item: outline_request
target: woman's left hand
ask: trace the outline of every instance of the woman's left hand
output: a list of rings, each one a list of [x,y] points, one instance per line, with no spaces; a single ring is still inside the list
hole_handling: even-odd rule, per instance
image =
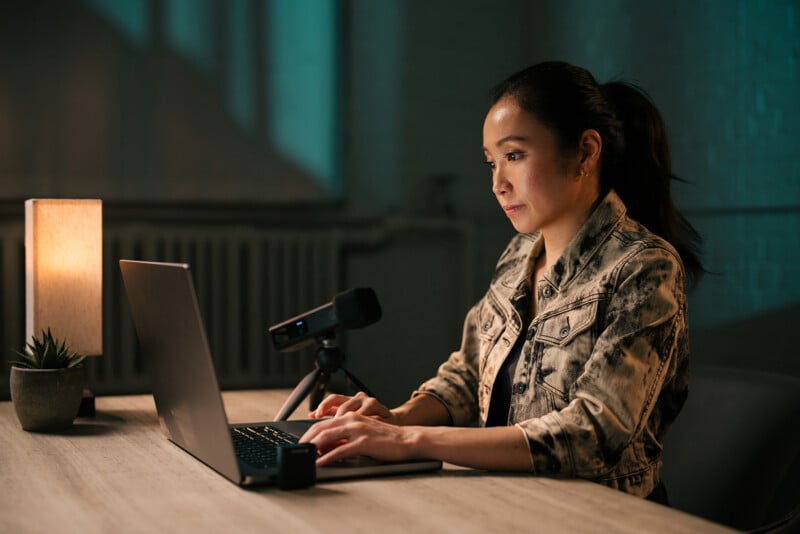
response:
[[[414,458],[414,447],[418,432],[414,427],[403,427],[387,423],[377,418],[361,415],[353,412],[349,412],[344,415],[316,423],[301,437],[300,443],[313,443],[321,455],[317,460],[317,466],[327,465],[342,459],[357,456],[364,456],[383,461],[399,461]]]

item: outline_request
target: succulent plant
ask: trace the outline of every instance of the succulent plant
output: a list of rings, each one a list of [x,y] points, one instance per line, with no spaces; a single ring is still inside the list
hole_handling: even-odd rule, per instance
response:
[[[49,328],[42,332],[41,341],[32,335],[32,342],[27,344],[23,351],[13,351],[21,358],[10,363],[17,367],[35,369],[57,369],[74,367],[80,364],[86,356],[70,351],[66,345],[66,340],[61,341],[54,339]]]

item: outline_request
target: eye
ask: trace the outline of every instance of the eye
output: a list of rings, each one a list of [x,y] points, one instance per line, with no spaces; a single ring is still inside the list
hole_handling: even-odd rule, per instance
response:
[[[518,161],[518,160],[522,159],[523,155],[525,155],[521,152],[519,151],[516,151],[505,154],[505,156],[508,161]]]
[[[497,167],[496,166],[495,162],[491,161],[484,161],[484,164],[490,168],[492,170],[493,170]]]

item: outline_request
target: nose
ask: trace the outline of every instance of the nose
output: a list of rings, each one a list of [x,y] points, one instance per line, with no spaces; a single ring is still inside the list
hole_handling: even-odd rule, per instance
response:
[[[509,191],[510,185],[509,181],[504,177],[504,173],[502,173],[499,166],[494,169],[492,176],[492,192],[497,196],[507,193]]]

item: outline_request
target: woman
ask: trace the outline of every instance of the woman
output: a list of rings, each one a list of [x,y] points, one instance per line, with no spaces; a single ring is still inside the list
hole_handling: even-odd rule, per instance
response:
[[[662,439],[687,396],[688,346],[685,281],[702,275],[702,266],[694,251],[699,236],[673,205],[668,187],[672,178],[664,125],[658,111],[638,89],[623,83],[598,84],[586,70],[564,63],[547,61],[513,75],[494,89],[483,129],[483,150],[492,175],[492,191],[518,233],[502,255],[487,293],[466,316],[461,348],[403,405],[390,410],[365,395],[327,397],[311,417],[335,416],[313,426],[301,440],[314,443],[321,453],[320,466],[354,454],[384,459],[433,458],[469,467],[587,478],[635,495],[666,501],[660,481]]]

